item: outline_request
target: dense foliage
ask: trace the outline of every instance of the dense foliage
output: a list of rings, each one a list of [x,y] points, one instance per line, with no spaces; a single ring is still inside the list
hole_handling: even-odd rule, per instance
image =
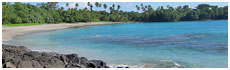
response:
[[[40,3],[40,4],[36,6],[34,5],[17,2],[13,4],[12,4],[4,2],[2,4],[2,18],[3,24],[10,24],[31,23],[57,23],[64,22],[68,23],[83,22],[95,22],[102,21],[121,22],[134,21],[134,22],[138,21],[139,22],[156,22],[177,21],[184,21],[201,20],[214,19],[212,20],[223,19],[227,19],[228,17],[228,6],[221,7],[209,5],[210,4],[202,4],[198,5],[195,9],[191,8],[190,9],[188,5],[180,6],[173,8],[174,7],[168,5],[166,9],[162,6],[160,6],[155,10],[150,6],[152,5],[146,5],[140,4],[142,5],[136,5],[137,12],[134,11],[128,12],[120,10],[121,6],[119,5],[114,5],[114,4],[110,7],[109,7],[105,4],[101,4],[97,2],[95,4],[96,8],[102,8],[106,9],[109,8],[111,12],[107,12],[104,10],[98,10],[96,11],[92,9],[93,5],[88,2],[88,4],[89,8],[79,9],[78,10],[78,5],[76,2],[76,8],[68,8],[70,9],[66,10],[65,11],[63,7],[59,8],[57,6],[58,3],[56,2]],[[68,2],[65,6],[69,6]],[[144,11],[140,13],[138,11]]]

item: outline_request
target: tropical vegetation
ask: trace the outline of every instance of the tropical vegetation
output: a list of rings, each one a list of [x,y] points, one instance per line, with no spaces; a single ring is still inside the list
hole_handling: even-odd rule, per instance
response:
[[[121,10],[121,6],[113,4],[113,5],[109,7],[108,5],[97,2],[93,5],[89,2],[86,4],[89,6],[83,9],[79,9],[79,4],[77,3],[75,4],[75,8],[72,8],[64,9],[64,7],[59,7],[57,6],[58,2],[54,2],[40,3],[37,5],[32,5],[28,3],[24,3],[16,2],[15,3],[3,2],[2,5],[2,23],[5,24],[12,24],[33,23],[40,23],[38,24],[47,23],[66,23],[87,22],[99,22],[103,21],[116,22],[131,22],[129,21],[138,22],[158,22],[179,21],[183,21],[204,20],[209,20],[228,19],[228,6],[220,7],[207,4],[200,4],[195,8],[191,8],[187,5],[181,6],[179,6],[175,8],[169,5],[166,7],[160,6],[156,9],[153,9],[151,5],[143,5],[145,4],[136,5],[136,11],[131,11],[129,12]],[[93,8],[102,8],[105,10],[93,10]],[[68,7],[70,3],[66,3],[66,7]],[[106,9],[110,9],[107,12]]]

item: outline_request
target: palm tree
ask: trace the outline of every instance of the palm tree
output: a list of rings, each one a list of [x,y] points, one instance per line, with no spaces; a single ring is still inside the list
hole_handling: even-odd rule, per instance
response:
[[[167,5],[167,9],[168,8],[171,6]]]
[[[169,10],[173,10],[175,9],[171,6],[169,6],[168,8]]]
[[[145,10],[144,6],[143,5],[141,8],[144,12]]]
[[[91,6],[90,1],[89,3],[88,1],[87,6]]]
[[[101,7],[101,4],[99,4],[99,7]]]
[[[93,5],[90,5],[90,9],[92,12],[93,10],[92,11],[93,6]]]
[[[179,12],[182,12],[182,6],[179,6],[175,9]]]
[[[143,4],[141,4],[141,8],[144,12],[145,10],[145,8]]]
[[[88,6],[90,7],[90,11],[92,11],[93,6],[89,3],[91,2],[88,2],[87,5]]]
[[[101,8],[101,4],[99,4],[99,10]]]
[[[139,12],[140,8],[137,4],[136,6],[136,7]]]
[[[112,6],[113,10],[115,8],[115,4],[113,4]]]
[[[118,10],[122,7],[120,5],[117,5],[117,10]]]
[[[145,6],[146,9],[148,6]]]
[[[56,9],[57,7],[58,2],[49,2],[45,5],[47,5],[47,9]]]
[[[114,8],[110,7],[110,9],[109,7],[110,11]]]
[[[107,5],[105,4],[103,6],[105,10],[107,7]]]
[[[97,3],[96,1],[95,6],[98,7],[99,5],[98,1]]]
[[[98,1],[97,3],[96,1],[95,5],[97,8],[98,10],[99,5]]]
[[[189,6],[188,5],[184,5],[183,8],[184,11],[189,9]]]
[[[64,10],[64,7],[61,7],[61,10]]]
[[[69,3],[66,3],[66,7],[70,6],[69,5]]]
[[[152,6],[150,5],[148,5],[148,10],[152,9]]]
[[[75,4],[76,10],[77,10],[78,5],[79,7],[78,3]]]
[[[164,6],[160,6],[160,9],[163,10],[164,8]]]
[[[91,6],[90,2],[87,2],[87,6],[90,7]]]
[[[111,14],[113,14],[113,7],[110,7],[109,9]]]
[[[46,8],[46,4],[44,3],[38,4],[40,7],[41,8],[47,9]]]
[[[148,6],[144,6],[143,9],[143,11],[147,11],[146,10]]]
[[[143,4],[141,4],[141,7],[143,7]]]
[[[66,7],[70,6],[69,5],[69,3],[66,3]],[[68,10],[70,9],[69,7]]]

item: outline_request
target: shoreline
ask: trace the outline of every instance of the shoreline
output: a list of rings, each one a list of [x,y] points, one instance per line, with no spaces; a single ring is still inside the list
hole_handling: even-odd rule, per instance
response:
[[[2,26],[2,42],[7,41],[13,40],[13,39],[15,36],[27,34],[37,32],[47,31],[54,30],[62,29],[71,28],[79,27],[90,26],[102,25],[113,24],[131,23],[149,23],[147,22],[81,22],[77,23],[73,23],[59,24],[46,24],[38,25],[26,26],[10,27]],[[197,20],[200,21],[213,21],[211,20]],[[185,21],[176,21],[179,22],[187,22]],[[227,20],[225,19],[220,19],[223,20]],[[27,29],[29,30],[24,30]]]
[[[47,24],[37,25],[27,26],[9,27],[3,27],[2,30],[3,31],[2,41],[7,41],[14,40],[14,37],[27,34],[36,33],[47,31],[50,31],[62,29],[82,27],[91,26],[101,25],[114,24],[131,23],[141,23],[139,22],[91,22],[87,23],[82,23],[58,24]],[[35,61],[33,60],[17,62],[17,61],[21,59],[7,58],[11,56],[18,57],[20,57],[21,56],[17,56],[16,53],[12,53],[12,55],[8,56],[8,51],[7,54],[3,54],[6,56],[3,56],[4,58],[3,68],[25,68],[23,67],[30,68],[51,68],[55,67],[60,68],[70,68],[74,67],[75,69],[75,66],[70,66],[66,64],[65,63],[64,61],[60,59],[64,64],[58,65],[52,65],[52,63],[46,63],[50,65],[47,66],[42,64],[38,64],[38,63],[40,60],[39,59]],[[76,66],[76,68],[101,68],[99,67],[106,68],[137,68],[141,67],[142,68],[146,68],[144,64],[138,65],[123,65],[125,64],[113,65],[114,64],[110,65],[108,64],[102,60],[88,60],[87,63],[88,64],[90,63],[94,65],[93,67],[82,64],[77,64],[81,66]],[[67,57],[69,55],[78,55],[77,53],[73,54],[63,54],[55,52],[43,52],[35,50],[29,49],[25,46],[21,46],[15,45],[5,44],[3,43],[2,46],[4,46],[3,49],[2,51],[5,53],[7,52],[3,50],[8,50],[17,51],[18,48],[20,52],[21,51],[30,50],[25,52],[28,53],[33,56],[36,56],[38,52],[40,54],[46,53],[44,54],[50,55],[54,55],[52,54],[59,55],[63,55]],[[33,59],[42,58],[40,57],[30,57]],[[97,62],[105,64],[101,66],[96,64],[98,64],[99,63]],[[27,65],[24,63],[28,63],[34,65],[34,66]],[[27,55],[21,54],[19,55],[24,56],[26,56]],[[28,58],[26,58],[22,57],[20,58],[26,59]],[[173,68],[177,68],[176,65],[175,67],[171,67]],[[91,61],[96,61],[95,63]],[[15,62],[20,64],[15,64]],[[53,57],[57,57],[55,56],[50,56]],[[13,60],[14,61],[9,61],[9,60]],[[36,53],[35,55],[34,52],[36,52]],[[81,57],[77,58],[80,59]],[[25,30],[28,29],[30,30]],[[11,34],[13,35],[8,35]],[[84,56],[83,58],[85,58]],[[22,47],[24,48],[21,48]]]
[[[3,25],[2,30],[2,42],[7,41],[13,40],[13,39],[15,36],[27,34],[37,32],[47,31],[54,30],[62,29],[71,28],[79,27],[90,26],[102,25],[113,24],[117,24],[128,23],[126,22],[88,22],[84,23],[75,23],[59,24],[44,24],[40,25],[26,26],[10,27],[4,27]]]
[[[2,52],[3,57],[2,62],[3,60],[2,67],[5,68],[180,68],[184,66],[172,60],[157,60],[158,65],[155,65],[155,67],[150,64],[139,64],[135,65],[121,64],[110,64],[100,59],[88,59],[88,58],[83,56],[79,56],[78,53],[67,54],[63,54],[54,52],[46,52],[36,51],[29,49],[25,46],[19,46],[2,44]],[[171,63],[174,65],[165,65],[165,63]]]
[[[4,53],[3,55],[4,59],[3,68],[109,68],[104,61],[100,60],[88,60],[87,58],[83,57],[78,57],[78,54],[61,54],[54,52],[44,52],[36,51],[26,48],[28,47],[11,45],[2,44],[3,47],[2,50]],[[37,25],[27,26],[9,27],[2,27],[2,42],[7,41],[14,40],[15,35],[16,36],[34,33],[40,32],[57,30],[62,29],[72,28],[81,27],[92,26],[101,25],[116,24],[129,23],[127,22],[89,22],[85,23],[75,23],[57,24],[47,24]],[[56,56],[57,54],[59,58],[60,57],[64,57],[64,61],[62,58],[55,59],[61,62],[61,64],[56,62],[55,63],[43,62],[41,62],[49,65],[39,64],[41,60],[39,59],[44,57],[42,56],[40,57],[34,57],[26,58],[20,56],[27,56],[27,52],[28,53],[32,56],[37,56],[37,54],[42,54],[49,55],[51,56],[45,56],[45,57],[48,57],[43,59],[49,60],[47,59],[49,58],[54,58],[58,57]],[[17,52],[22,51],[20,52],[25,52],[26,54],[22,53],[19,57],[17,53],[8,52],[4,50],[8,50]],[[72,55],[76,55],[76,59],[69,60],[67,60],[72,58]],[[23,58],[23,60],[22,60],[15,58],[9,58],[12,57],[10,56]],[[49,59],[52,61],[54,61],[54,59]],[[78,62],[73,62],[76,61],[80,61],[80,63]],[[37,59],[35,60],[30,60],[32,59]],[[27,60],[25,62],[24,58],[25,59]],[[19,63],[20,64],[15,64],[15,63]],[[53,54],[55,54],[55,55],[54,57]],[[71,56],[71,58],[68,57]],[[14,60],[12,61],[9,60]],[[20,60],[19,62],[17,61]],[[76,65],[73,64],[78,64]],[[66,62],[67,61],[69,62]],[[28,65],[29,64],[31,65]],[[101,65],[102,64],[104,65]]]
[[[85,27],[83,28],[90,26],[94,26],[95,25],[94,23],[93,25],[89,23],[90,24],[86,23],[88,24],[84,23],[83,24],[85,25],[77,26],[76,27],[77,23],[74,23],[74,26],[72,26],[64,28],[59,28],[62,29],[67,29],[71,28],[69,29],[74,28],[81,28]],[[55,31],[60,29],[52,29],[50,30],[44,30],[34,31],[22,34],[21,35],[29,34],[36,33],[46,32],[51,31]],[[108,67],[116,68],[119,67],[124,67],[122,66],[126,67],[126,66],[131,68],[135,67],[139,67],[139,65],[136,66],[136,65],[131,66],[127,65],[122,65],[124,64],[118,65],[120,64],[116,65],[108,65],[107,63]],[[118,23],[104,23],[107,24],[113,24],[111,25],[120,24]],[[15,35],[11,40],[17,40],[14,38],[16,36],[17,36],[19,35]],[[173,64],[177,65],[180,66],[180,64],[178,65],[177,61],[176,63]],[[134,23],[132,22],[122,22],[125,23]],[[51,25],[58,25],[56,24],[48,24]],[[97,25],[105,25],[103,24],[96,24]],[[37,26],[41,26],[39,25],[34,25]],[[29,27],[31,26],[27,26],[25,27]],[[33,49],[32,51],[34,51]]]
[[[90,60],[84,57],[79,57],[78,54],[61,54],[50,52],[43,52],[33,51],[23,46],[19,46],[7,45],[2,44],[3,59],[2,60],[2,68],[109,68],[105,62],[101,60]]]

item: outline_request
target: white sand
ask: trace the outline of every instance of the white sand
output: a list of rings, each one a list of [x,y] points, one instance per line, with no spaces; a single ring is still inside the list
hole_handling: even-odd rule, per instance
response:
[[[89,26],[93,25],[97,25],[112,24],[117,24],[122,22],[91,22],[89,23],[79,23],[63,24],[45,24],[41,25],[27,26],[10,27],[2,27],[2,41],[7,41],[12,40],[14,36],[19,35],[21,35],[33,32],[40,31],[46,31],[50,30],[63,29],[73,27]]]

